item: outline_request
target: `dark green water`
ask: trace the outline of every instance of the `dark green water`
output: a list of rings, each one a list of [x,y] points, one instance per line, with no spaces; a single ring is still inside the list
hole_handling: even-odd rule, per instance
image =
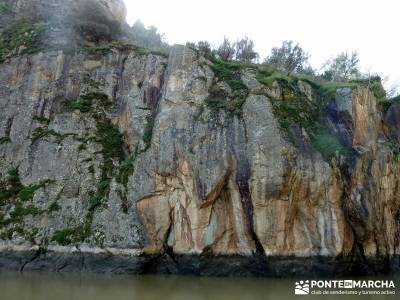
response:
[[[275,300],[298,299],[372,299],[399,299],[399,294],[392,296],[373,295],[349,296],[344,295],[336,296],[325,295],[321,296],[313,295],[299,296],[294,295],[294,279],[219,278],[180,277],[176,276],[109,276],[45,274],[37,273],[24,274],[16,273],[0,273],[0,300],[11,300],[123,300],[127,299],[134,300],[210,300],[234,300],[238,299],[249,300],[268,299]],[[400,283],[398,277],[395,281],[396,286]]]

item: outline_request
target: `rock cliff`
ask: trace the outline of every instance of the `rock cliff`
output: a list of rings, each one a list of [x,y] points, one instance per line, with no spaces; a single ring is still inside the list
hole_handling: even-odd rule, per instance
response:
[[[400,244],[400,178],[399,145],[400,107],[398,103],[379,103],[376,81],[328,84],[278,73],[264,66],[206,59],[189,47],[175,45],[167,56],[124,43],[112,42],[99,48],[94,43],[99,35],[111,41],[115,31],[111,24],[123,24],[126,9],[119,1],[2,1],[9,8],[2,19],[23,20],[29,24],[48,19],[46,12],[53,4],[70,19],[81,12],[79,5],[96,7],[94,17],[79,32],[85,32],[79,43],[91,47],[72,53],[63,49],[39,49],[29,52],[36,35],[27,42],[1,50],[0,81],[0,267],[24,270],[85,271],[124,273],[164,272],[169,273],[264,275],[317,274],[343,274],[399,271]],[[99,30],[96,23],[100,15],[110,27]]]

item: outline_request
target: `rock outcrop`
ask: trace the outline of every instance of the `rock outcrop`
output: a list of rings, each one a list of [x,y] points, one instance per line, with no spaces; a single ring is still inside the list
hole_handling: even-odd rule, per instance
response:
[[[47,48],[62,48],[70,52],[81,46],[119,38],[123,37],[126,26],[125,20],[126,16],[126,9],[123,0],[108,0],[104,1],[92,0],[48,0],[44,1],[40,0],[4,0],[0,2],[2,8],[0,20],[0,25],[5,26],[14,22],[20,22],[41,23],[46,25],[45,32],[41,37],[41,43]]]
[[[153,272],[208,274],[274,275],[316,273],[336,274],[399,271],[400,244],[400,173],[398,155],[399,105],[393,104],[387,109],[382,109],[372,91],[366,86],[339,88],[327,97],[322,97],[317,84],[294,78],[290,84],[280,79],[267,84],[260,77],[262,72],[247,67],[233,68],[208,60],[189,47],[174,45],[168,58],[133,47],[114,46],[104,50],[71,54],[59,50],[9,57],[0,67],[0,267],[24,270],[87,271],[142,273]],[[122,22],[125,13],[120,1],[97,1],[111,4],[105,11],[106,18]],[[13,1],[23,13],[37,7],[43,1]]]

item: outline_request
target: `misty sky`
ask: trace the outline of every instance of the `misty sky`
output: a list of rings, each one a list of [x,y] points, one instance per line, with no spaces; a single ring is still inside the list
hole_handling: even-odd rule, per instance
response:
[[[379,73],[384,76],[389,75],[391,80],[387,86],[400,82],[400,27],[399,22],[400,0],[298,0],[186,0],[125,0],[128,10],[128,23],[133,24],[138,18],[147,26],[152,25],[156,26],[170,44],[183,43],[190,41],[208,40],[214,46],[218,45],[223,39],[224,35],[233,41],[246,35],[255,41],[256,48],[262,58],[266,56],[272,47],[281,45],[283,40],[293,40],[297,42],[311,55],[310,62],[314,68],[318,68],[329,58],[344,50],[354,50],[358,51],[363,72]]]

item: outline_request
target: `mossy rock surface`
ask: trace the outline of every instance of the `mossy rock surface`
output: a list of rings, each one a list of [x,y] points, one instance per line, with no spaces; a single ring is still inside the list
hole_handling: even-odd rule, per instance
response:
[[[4,62],[7,57],[28,54],[32,54],[43,51],[45,49],[42,43],[43,35],[49,25],[43,22],[35,23],[31,23],[27,21],[16,21],[3,29],[0,33],[0,63]]]

